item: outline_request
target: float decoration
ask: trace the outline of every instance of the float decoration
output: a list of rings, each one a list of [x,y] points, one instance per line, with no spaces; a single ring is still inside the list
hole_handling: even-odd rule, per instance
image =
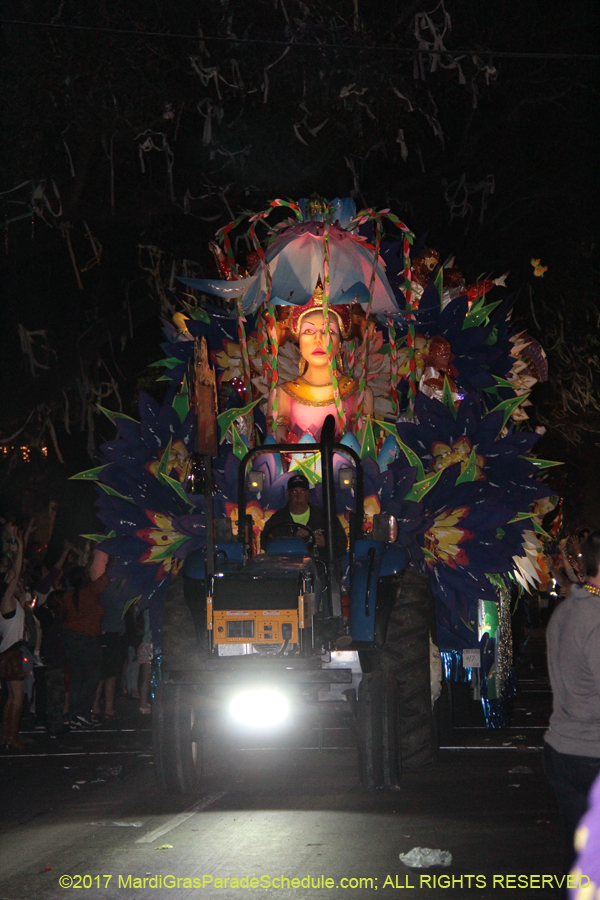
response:
[[[483,662],[481,690],[488,725],[502,723],[513,683],[507,634],[511,592],[542,581],[540,526],[532,517],[533,505],[553,492],[536,478],[554,463],[529,457],[539,436],[514,427],[535,382],[548,378],[543,349],[525,335],[510,335],[511,298],[488,301],[488,291],[504,287],[504,278],[479,282],[472,291],[454,268],[445,274],[434,251],[425,251],[411,263],[412,233],[388,210],[355,212],[351,201],[274,201],[259,214],[245,214],[219,231],[216,257],[222,279],[181,279],[189,288],[219,297],[225,308],[207,311],[189,294],[183,321],[165,322],[161,380],[169,383],[163,405],[140,393],[138,421],[109,412],[120,437],[100,447],[100,465],[74,477],[98,482],[98,514],[108,532],[99,545],[114,558],[123,598],[139,597],[140,608],[150,608],[154,637],[159,644],[163,595],[186,555],[206,543],[205,497],[188,493],[196,424],[189,398],[188,376],[199,337],[207,340],[219,390],[218,453],[213,462],[216,507],[236,522],[238,461],[256,441],[275,441],[264,413],[270,398],[273,431],[288,427],[277,398],[284,385],[299,384],[301,355],[290,337],[300,340],[302,316],[320,313],[331,399],[309,401],[317,434],[324,404],[334,406],[340,439],[354,448],[362,459],[367,530],[377,512],[395,516],[399,527],[397,542],[410,549],[412,564],[429,572],[436,602],[438,640],[448,678],[459,681],[473,675],[462,668],[462,649],[480,648]],[[296,435],[298,451],[285,456],[258,455],[252,466],[263,474],[263,487],[246,509],[252,517],[256,548],[267,517],[284,504],[289,470],[305,473],[318,503],[321,493],[319,454],[302,454],[302,443],[317,436],[311,430]],[[254,251],[246,269],[236,263],[230,238],[245,223]],[[344,525],[350,508],[349,494],[336,487],[337,511]],[[334,341],[347,339],[345,376],[334,353]],[[402,232],[401,240],[385,240],[385,223]],[[288,208],[293,217],[272,223],[273,212]],[[372,385],[375,409],[366,408]],[[336,473],[344,463],[341,456],[333,460]]]

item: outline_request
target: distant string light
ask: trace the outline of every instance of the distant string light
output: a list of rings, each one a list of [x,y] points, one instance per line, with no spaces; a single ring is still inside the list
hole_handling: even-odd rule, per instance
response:
[[[34,449],[38,449],[44,458],[48,456],[48,447],[44,446],[37,448],[30,447],[26,445],[15,446],[5,445],[0,445],[0,458],[7,457],[13,453],[20,457],[23,462],[27,463],[31,461],[31,454]]]
[[[246,45],[258,45],[295,48],[308,48],[322,51],[337,50],[364,52],[391,53],[410,58],[418,55],[473,56],[511,59],[600,60],[600,54],[552,52],[530,52],[459,49],[453,51],[446,48],[435,50],[375,45],[325,43],[277,40],[256,38],[241,38],[229,36],[214,36],[145,31],[132,29],[123,29],[6,19],[0,18],[1,24],[69,31],[92,32],[96,34],[121,35],[139,37],[143,36],[208,43],[206,42]]]

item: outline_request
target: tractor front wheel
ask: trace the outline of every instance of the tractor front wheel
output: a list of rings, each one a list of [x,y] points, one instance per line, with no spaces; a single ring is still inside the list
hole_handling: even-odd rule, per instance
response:
[[[153,747],[156,776],[162,792],[188,795],[197,792],[202,765],[201,741],[198,714],[193,701],[194,693],[185,685],[161,683],[157,688],[153,703]]]

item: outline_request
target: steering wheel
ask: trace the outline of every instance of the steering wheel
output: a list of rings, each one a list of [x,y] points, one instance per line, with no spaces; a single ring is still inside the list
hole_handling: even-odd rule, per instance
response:
[[[316,545],[316,538],[313,529],[308,526],[293,522],[288,523],[283,523],[274,527],[269,536],[269,541],[276,537],[293,537],[300,536],[305,542],[309,551],[312,552]],[[304,535],[299,534],[300,530],[304,530],[308,534]]]

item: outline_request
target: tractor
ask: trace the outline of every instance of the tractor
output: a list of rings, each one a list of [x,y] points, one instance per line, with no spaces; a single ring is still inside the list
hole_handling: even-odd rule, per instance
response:
[[[433,763],[437,747],[435,705],[442,673],[435,647],[435,618],[428,576],[409,568],[409,553],[395,541],[397,524],[392,516],[375,516],[370,534],[363,530],[363,491],[361,459],[351,447],[335,442],[335,419],[326,417],[319,443],[302,444],[302,453],[320,453],[327,562],[318,559],[313,540],[301,538],[293,527],[274,535],[265,553],[253,554],[252,519],[246,515],[247,496],[253,485],[252,461],[265,453],[298,454],[298,444],[264,445],[250,450],[240,462],[238,490],[238,534],[234,536],[231,520],[213,517],[210,489],[207,493],[206,547],[187,556],[181,574],[171,583],[165,607],[160,674],[153,705],[153,740],[156,771],[160,788],[167,793],[193,794],[215,760],[223,761],[240,730],[284,729],[295,713],[322,703],[347,712],[356,735],[360,780],[369,789],[396,788],[402,772]],[[354,509],[349,516],[349,550],[341,560],[334,555],[335,486],[334,481],[334,454],[341,454],[350,466],[343,469],[354,496]]]

